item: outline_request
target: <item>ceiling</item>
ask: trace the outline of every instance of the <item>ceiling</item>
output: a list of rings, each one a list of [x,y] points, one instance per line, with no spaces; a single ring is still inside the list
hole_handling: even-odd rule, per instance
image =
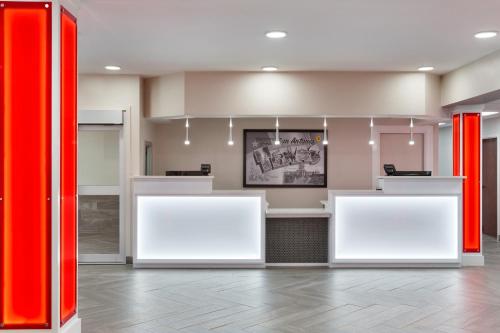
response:
[[[153,76],[178,71],[208,70],[255,71],[266,65],[275,65],[285,71],[332,70],[387,71],[414,71],[417,67],[427,65],[434,66],[439,74],[445,73],[490,53],[500,48],[500,36],[489,40],[478,40],[473,37],[474,32],[486,30],[500,30],[500,0],[236,0],[82,0],[79,15],[79,68],[81,73],[105,73],[104,65],[118,65],[122,67],[121,73]],[[290,35],[282,40],[269,40],[264,35],[267,30],[283,29]]]

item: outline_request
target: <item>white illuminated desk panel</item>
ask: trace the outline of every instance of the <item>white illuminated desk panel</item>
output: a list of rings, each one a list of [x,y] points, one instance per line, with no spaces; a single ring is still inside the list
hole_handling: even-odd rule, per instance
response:
[[[174,194],[170,191],[172,180],[157,179],[154,181],[136,178],[134,182],[134,267],[265,267],[264,247],[265,191],[207,191],[202,187],[197,191],[194,186],[192,193],[175,194],[179,186],[174,185]],[[186,183],[194,180],[197,184],[201,180],[179,177],[176,181]]]
[[[461,208],[461,190],[463,177],[392,177],[385,182],[386,188],[378,191],[329,191],[329,205],[332,210],[332,217],[330,221],[330,263],[331,267],[356,266],[366,267],[375,266],[461,266],[461,227],[462,223]]]

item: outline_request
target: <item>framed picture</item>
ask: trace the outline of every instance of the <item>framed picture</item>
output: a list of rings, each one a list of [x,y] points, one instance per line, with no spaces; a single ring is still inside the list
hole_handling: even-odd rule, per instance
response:
[[[275,130],[257,130],[245,129],[244,134],[244,164],[243,187],[327,187],[327,146],[323,144],[324,137],[323,130],[279,130],[280,145],[275,145]]]

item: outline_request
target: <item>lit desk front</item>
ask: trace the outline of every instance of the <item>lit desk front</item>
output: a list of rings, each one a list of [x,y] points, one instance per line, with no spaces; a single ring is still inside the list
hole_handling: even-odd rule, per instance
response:
[[[134,185],[134,267],[265,267],[264,251],[265,191],[207,191],[203,186],[199,187],[201,177],[156,177],[155,181],[142,177],[135,177]],[[191,193],[177,192],[178,188],[192,188]],[[194,181],[200,189],[189,185],[189,181]],[[186,186],[172,185],[172,181],[182,183]]]
[[[383,189],[376,191],[329,191],[329,206],[332,210],[332,217],[330,221],[330,263],[331,267],[356,266],[460,266],[462,255],[461,245],[462,235],[462,177],[381,177],[378,182]]]

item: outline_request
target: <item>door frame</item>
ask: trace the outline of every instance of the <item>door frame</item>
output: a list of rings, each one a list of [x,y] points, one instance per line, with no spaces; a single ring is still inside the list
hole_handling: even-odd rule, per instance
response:
[[[481,186],[483,182],[482,178],[483,156],[483,140],[492,139],[496,139],[497,145],[497,201],[497,234],[496,241],[500,243],[500,209],[499,211],[500,205],[500,143],[498,135],[493,135],[489,136],[482,136],[481,139]],[[481,217],[482,215],[482,199],[481,202]],[[482,188],[481,190],[481,199],[482,197]],[[481,233],[482,235],[482,229]],[[482,224],[481,227],[482,228]]]
[[[374,145],[372,145],[372,185],[374,190],[377,186],[377,179],[380,175],[380,140],[381,134],[407,134],[409,139],[410,131],[409,126],[403,126],[400,125],[396,126],[373,126],[374,141]],[[429,171],[434,175],[434,132],[433,126],[425,125],[423,126],[416,126],[412,129],[414,134],[423,134],[424,140],[423,144],[424,154],[424,170]]]
[[[79,124],[78,129],[78,133],[81,129],[87,131],[117,131],[119,134],[119,189],[118,193],[119,197],[119,254],[82,254],[78,256],[79,264],[123,264],[126,262],[125,243],[125,186],[126,182],[125,161],[124,132],[123,125],[93,125]],[[112,190],[116,186],[82,186],[78,185],[78,195],[108,195],[106,194],[116,195],[116,191]]]

